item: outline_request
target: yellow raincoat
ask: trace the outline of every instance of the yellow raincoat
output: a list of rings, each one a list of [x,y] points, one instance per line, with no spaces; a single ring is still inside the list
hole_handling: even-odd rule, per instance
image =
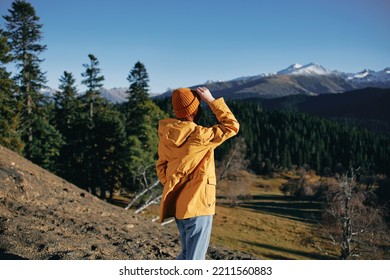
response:
[[[184,219],[199,216],[215,214],[216,188],[216,180],[214,160],[214,149],[229,138],[237,134],[239,129],[239,124],[233,114],[225,103],[222,97],[208,104],[220,123],[209,128],[200,126],[190,121],[182,121],[171,118],[159,121],[159,141],[158,152],[159,158],[156,167],[157,173],[160,181],[164,187],[160,207],[160,222],[169,217],[175,217],[179,219]]]

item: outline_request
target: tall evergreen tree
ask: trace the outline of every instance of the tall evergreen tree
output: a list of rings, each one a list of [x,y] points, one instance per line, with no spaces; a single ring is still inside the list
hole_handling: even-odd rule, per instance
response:
[[[42,34],[41,30],[42,26],[39,22],[39,18],[36,14],[34,7],[27,1],[17,0],[13,2],[8,15],[4,16],[6,23],[8,42],[11,48],[11,52],[13,60],[20,71],[14,78],[16,80],[18,88],[18,98],[23,105],[21,108],[21,125],[20,129],[22,138],[26,145],[23,152],[27,158],[44,167],[49,169],[53,168],[55,159],[59,152],[59,148],[62,142],[61,136],[55,128],[49,123],[49,113],[51,109],[44,96],[40,91],[46,82],[45,75],[40,68],[40,64],[44,61],[38,57],[46,49],[46,45],[39,44],[42,38]]]
[[[82,80],[82,84],[86,86],[87,90],[85,95],[85,99],[89,107],[89,118],[93,119],[95,109],[94,108],[94,104],[100,101],[100,94],[99,89],[103,86],[104,76],[100,74],[101,70],[99,67],[99,62],[97,58],[93,54],[89,54],[88,56],[90,60],[90,64],[83,64],[85,71],[81,76],[86,79]]]
[[[2,29],[0,29],[0,144],[18,152],[22,152],[23,145],[18,131],[20,124],[19,105],[15,97],[16,86],[10,76],[11,74],[6,71],[5,64],[11,61],[11,57],[9,53],[10,49],[7,43],[7,40]]]
[[[60,91],[57,91],[54,96],[55,103],[56,107],[56,116],[57,124],[59,124],[62,131],[66,128],[70,128],[72,124],[76,120],[77,116],[77,112],[79,108],[79,102],[77,96],[77,88],[75,85],[75,79],[73,76],[73,74],[66,71],[64,71],[64,75],[59,78],[60,83],[59,87]]]
[[[141,128],[144,122],[144,119],[147,114],[146,102],[149,100],[148,95],[148,89],[149,77],[146,68],[143,63],[138,61],[130,71],[127,79],[130,83],[128,91],[127,101],[125,105],[126,115],[126,130],[129,135],[139,135],[142,133]]]
[[[55,125],[63,137],[64,139],[64,144],[61,149],[57,164],[57,172],[65,178],[73,182],[75,178],[79,176],[78,171],[74,168],[79,160],[80,153],[76,151],[82,133],[78,125],[82,118],[81,113],[81,102],[77,95],[77,89],[75,85],[75,79],[71,73],[64,71],[64,75],[59,78],[60,83],[59,87],[60,91],[57,91],[54,96],[55,114]]]
[[[130,71],[128,77],[130,83],[127,101],[124,105],[124,111],[126,119],[126,131],[130,158],[128,162],[128,167],[129,177],[133,179],[129,181],[129,188],[137,188],[136,183],[139,176],[139,168],[145,168],[154,164],[156,159],[158,140],[158,132],[157,134],[158,121],[167,115],[156,105],[148,98],[148,87],[149,77],[146,68],[143,63],[138,61]],[[154,176],[154,168],[148,168],[148,175],[149,178]]]
[[[17,67],[20,71],[15,78],[18,83],[20,97],[24,105],[22,115],[22,119],[25,141],[32,142],[34,133],[33,129],[34,123],[34,119],[38,119],[36,115],[44,97],[39,91],[44,85],[46,81],[44,73],[40,70],[40,64],[43,60],[38,57],[46,49],[46,45],[39,44],[42,38],[42,34],[41,29],[43,25],[39,23],[39,18],[36,14],[34,7],[27,1],[17,0],[12,3],[12,7],[9,11],[10,15],[5,16],[7,30],[6,34],[9,40],[13,57]]]
[[[87,118],[83,114],[78,125],[81,129],[79,143],[78,147],[81,152],[82,158],[81,157],[83,177],[83,181],[81,185],[88,189],[92,194],[97,195],[97,187],[104,184],[102,179],[99,159],[97,149],[98,145],[96,142],[98,138],[95,130],[98,119],[97,112],[104,110],[105,103],[100,94],[100,88],[103,86],[104,76],[100,75],[101,71],[98,59],[92,54],[88,54],[89,64],[83,64],[85,71],[81,76],[85,78],[81,83],[87,87],[86,94],[82,97],[83,105],[88,108]]]

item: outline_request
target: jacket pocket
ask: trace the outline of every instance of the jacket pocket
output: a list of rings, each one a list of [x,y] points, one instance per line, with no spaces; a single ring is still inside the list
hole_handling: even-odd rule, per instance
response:
[[[207,207],[211,207],[215,205],[216,199],[216,178],[214,177],[208,177],[207,180],[206,189],[205,187],[206,197],[206,203]]]

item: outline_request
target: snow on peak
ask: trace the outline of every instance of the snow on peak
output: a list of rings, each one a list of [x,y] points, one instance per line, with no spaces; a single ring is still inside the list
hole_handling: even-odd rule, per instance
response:
[[[362,78],[366,77],[371,74],[375,72],[374,71],[367,69],[362,70],[364,71],[359,72],[354,75],[354,78]]]
[[[303,65],[303,66],[299,64],[294,64],[285,69],[282,70],[276,73],[279,75],[328,75],[332,72],[328,70],[322,66],[316,63],[308,63],[310,64]]]
[[[379,84],[385,83],[389,83],[390,81],[390,68],[388,67],[380,71],[375,71],[367,69],[365,69],[362,71],[355,74],[348,74],[348,75],[347,79],[354,82],[355,83],[359,84],[360,83],[368,83],[366,82],[373,83],[381,83]]]
[[[390,67],[388,67],[384,69],[381,71],[385,74],[390,74]]]
[[[219,83],[224,82],[224,80],[208,80],[204,82],[205,86],[207,84]]]
[[[301,64],[296,63],[291,65],[286,69],[290,69],[294,70],[299,69],[303,67]]]
[[[296,63],[291,65],[285,69],[278,71],[277,74],[283,75],[290,74],[296,70],[301,68],[303,66],[300,64]]]
[[[310,63],[303,65],[296,63],[286,68],[275,73],[263,74],[252,76],[242,76],[228,81],[228,82],[241,81],[246,82],[264,78],[268,77],[288,75],[303,75],[309,77],[324,76],[333,77],[337,77],[358,86],[362,85],[367,86],[374,86],[379,85],[386,86],[390,85],[390,66],[380,71],[374,71],[369,69],[365,69],[357,73],[349,73],[341,72],[337,70],[329,70],[325,68],[321,65],[317,63]],[[208,80],[205,84],[212,83],[223,82],[221,81],[214,81]]]

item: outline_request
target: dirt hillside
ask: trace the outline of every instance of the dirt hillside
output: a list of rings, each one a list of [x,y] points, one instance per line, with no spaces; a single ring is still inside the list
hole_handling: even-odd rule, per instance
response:
[[[168,230],[140,215],[135,215],[133,211],[124,209],[107,203],[45,170],[5,148],[0,145],[0,259],[151,259],[174,259],[180,249],[179,239],[177,233]],[[246,254],[217,247],[210,246],[207,258],[212,259],[247,259],[252,257]]]

